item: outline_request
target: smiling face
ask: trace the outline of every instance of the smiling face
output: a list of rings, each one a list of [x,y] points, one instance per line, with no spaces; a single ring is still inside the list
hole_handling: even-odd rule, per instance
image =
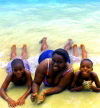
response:
[[[15,78],[21,78],[23,74],[25,71],[25,69],[23,61],[20,59],[14,59],[11,64],[12,68],[12,70],[13,74],[17,77]]]
[[[63,71],[65,69],[66,65],[66,63],[63,57],[64,56],[62,56],[58,54],[54,54],[52,58],[52,67],[53,71]]]
[[[16,65],[16,66],[12,68],[12,70],[14,74],[17,78],[21,78],[22,77],[24,72],[25,72],[25,68],[21,65],[20,64]]]
[[[90,73],[93,69],[93,66],[91,62],[87,60],[83,60],[85,61],[82,61],[80,65],[80,69],[82,77],[86,78],[89,77]]]

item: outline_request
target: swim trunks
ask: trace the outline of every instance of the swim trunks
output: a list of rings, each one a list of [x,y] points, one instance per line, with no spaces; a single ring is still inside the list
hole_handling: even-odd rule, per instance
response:
[[[47,58],[52,58],[52,56],[53,50],[47,50],[43,52],[42,52],[39,57],[38,62],[39,64],[44,60]]]
[[[38,62],[39,64],[44,60],[47,58],[52,58],[52,55],[54,50],[47,50],[43,52],[42,52],[39,57]],[[68,58],[67,62],[71,63],[70,62],[70,58]]]

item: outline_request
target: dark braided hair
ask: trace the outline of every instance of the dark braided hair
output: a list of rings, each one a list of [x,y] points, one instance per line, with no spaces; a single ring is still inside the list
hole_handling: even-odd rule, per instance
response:
[[[11,67],[13,68],[17,66],[18,65],[22,66],[23,68],[24,66],[24,64],[22,60],[20,59],[14,59],[11,63]]]
[[[61,48],[60,48],[58,49],[57,49],[53,52],[52,57],[55,53],[56,54],[60,55],[64,58],[65,62],[69,62],[70,64],[70,59],[69,55],[67,51]]]

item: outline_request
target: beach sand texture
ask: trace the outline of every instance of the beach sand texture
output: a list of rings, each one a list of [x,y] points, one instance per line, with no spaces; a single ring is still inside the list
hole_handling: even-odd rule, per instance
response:
[[[30,60],[36,56],[40,55],[40,48],[41,44],[39,44],[39,41],[45,36],[47,37],[47,41],[50,49],[55,49],[60,47],[62,48],[65,44],[69,38],[73,39],[73,42],[78,44],[78,47],[80,47],[80,44],[84,44],[88,53],[88,57],[92,59],[94,63],[94,69],[93,71],[97,73],[100,79],[100,24],[100,9],[99,11],[100,2],[87,2],[83,3],[79,3],[77,4],[71,3],[66,3],[62,4],[58,3],[53,4],[51,3],[47,5],[48,4],[35,4],[29,3],[25,4],[21,3],[11,3],[5,4],[7,3],[1,3],[0,6],[0,88],[7,74],[5,70],[5,68],[8,62],[9,62],[11,47],[15,43],[17,47],[17,54],[20,55],[23,44],[27,44],[28,50],[28,56]],[[35,104],[37,103],[32,103],[30,99],[30,94],[26,100],[25,104],[21,106],[17,106],[16,108],[99,108],[100,106],[100,93],[90,92],[92,91],[82,92],[71,92],[67,90],[66,90],[61,93],[47,97],[44,103],[40,105]],[[24,93],[27,88],[26,86],[22,87],[16,87],[11,83],[7,91],[7,94],[11,97],[16,100]],[[7,102],[0,97],[0,107],[4,108],[8,108],[8,106]]]

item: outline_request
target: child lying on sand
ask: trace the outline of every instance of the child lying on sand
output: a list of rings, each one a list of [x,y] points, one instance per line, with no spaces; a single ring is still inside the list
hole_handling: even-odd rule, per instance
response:
[[[8,64],[7,68],[8,74],[4,82],[1,87],[0,91],[0,95],[6,100],[11,107],[15,107],[15,106],[24,104],[25,102],[26,97],[30,94],[31,90],[32,81],[31,74],[29,70],[29,66],[26,60],[27,56],[27,46],[25,45],[23,45],[22,58],[20,59],[16,57],[16,45],[13,45],[12,48],[11,55],[11,59],[12,59]],[[28,88],[26,92],[16,101],[12,99],[7,95],[6,91],[10,82],[11,82],[15,83],[13,84],[17,86],[23,86],[21,85],[27,84]]]

